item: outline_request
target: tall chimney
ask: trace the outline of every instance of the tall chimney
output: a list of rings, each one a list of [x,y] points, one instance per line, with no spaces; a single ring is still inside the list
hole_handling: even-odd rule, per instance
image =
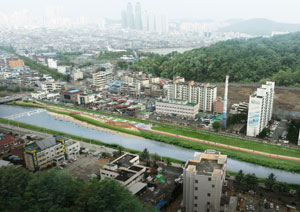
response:
[[[222,128],[224,130],[226,129],[227,113],[227,105],[228,89],[228,83],[229,77],[227,74],[226,76],[225,88],[224,99],[224,104],[223,113]]]

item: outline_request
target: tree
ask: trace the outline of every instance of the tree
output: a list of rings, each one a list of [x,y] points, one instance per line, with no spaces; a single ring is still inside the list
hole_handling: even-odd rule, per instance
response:
[[[81,192],[78,200],[76,204],[78,211],[95,212],[109,211],[120,212],[135,212],[144,211],[142,205],[134,195],[127,189],[120,186],[117,181],[108,179],[101,180],[103,181],[93,180],[86,184]]]
[[[274,174],[272,173],[270,174],[269,175],[264,184],[265,184],[265,187],[270,190],[272,190],[273,185],[276,183],[276,178]]]
[[[244,181],[244,185],[247,190],[249,189],[253,189],[257,188],[259,182],[258,179],[254,173],[250,174],[245,175]]]
[[[270,131],[270,129],[269,128],[265,128],[259,133],[260,134],[256,136],[259,138],[263,138],[262,139],[266,137]]]
[[[221,125],[219,121],[215,121],[212,126],[214,130],[218,131],[220,129]]]
[[[296,196],[296,199],[300,200],[300,186],[296,191],[295,198]]]
[[[121,187],[117,181],[105,179],[101,181],[94,179],[86,183],[75,179],[66,171],[59,170],[54,168],[47,171],[39,172],[34,174],[30,173],[25,169],[21,167],[10,166],[0,168],[0,211],[20,211],[29,212],[38,211],[61,212],[76,211],[74,212],[93,211],[104,211],[108,212],[112,211],[117,212],[137,212],[142,211],[149,212],[153,212],[156,210],[150,205],[143,205],[127,188]]]
[[[31,179],[32,175],[26,170],[25,169],[13,166],[7,166],[9,167],[4,167],[0,168],[0,211],[22,211],[22,208],[24,204],[24,191],[27,186],[29,180]]]
[[[140,155],[141,159],[145,161],[148,161],[149,159],[149,152],[146,147]]]
[[[242,170],[241,169],[235,177],[235,181],[239,184],[241,184],[241,183],[244,178],[244,174]]]
[[[65,209],[66,210],[72,206],[76,202],[77,194],[80,191],[81,183],[74,181],[67,171],[60,171],[56,169],[49,169],[51,170],[36,173],[33,178],[29,181],[24,194],[26,202],[26,207],[34,209],[36,211],[46,211],[51,210],[55,211],[55,209],[60,208],[61,210]]]
[[[166,161],[167,166],[170,166],[171,164],[171,162],[170,157],[169,159],[167,156]]]
[[[287,195],[289,192],[289,187],[287,183],[278,182],[276,183],[272,186],[272,190],[277,193],[284,195]]]
[[[124,147],[119,145],[117,149],[118,149],[119,156],[120,155],[122,155],[124,148]]]

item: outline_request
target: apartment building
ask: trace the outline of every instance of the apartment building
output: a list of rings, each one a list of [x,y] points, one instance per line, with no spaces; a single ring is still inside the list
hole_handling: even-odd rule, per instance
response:
[[[100,173],[101,179],[110,178],[117,180],[120,184],[120,185],[128,187],[129,190],[134,194],[136,194],[147,186],[147,184],[141,182],[145,173],[147,169],[147,167],[140,165],[139,164],[139,155],[129,153],[125,153],[125,154],[121,156],[113,161],[105,165],[100,169]]]
[[[78,97],[78,101],[77,99],[78,104],[87,104],[94,103],[96,100],[96,94],[80,94],[76,97]]]
[[[41,83],[41,86],[40,84],[42,90],[48,92],[52,92],[57,90],[61,90],[62,88],[62,84],[58,82],[43,82],[45,83]]]
[[[275,82],[271,82],[267,81],[265,85],[264,83],[260,88],[257,88],[256,92],[251,95],[250,94],[249,101],[248,118],[247,125],[247,136],[257,136],[264,128],[268,126],[268,124],[272,117],[274,98],[274,96]]]
[[[204,83],[196,83],[193,81],[185,82],[179,81],[178,79],[168,84],[167,89],[168,90],[167,94],[167,98],[170,99],[179,99],[187,101],[191,103],[199,104],[199,110],[203,111],[204,112],[212,112],[213,110],[213,104],[217,97],[217,87],[208,83],[202,84]]]
[[[65,150],[63,144],[52,137],[48,137],[40,141],[35,142],[24,147],[24,157],[26,168],[32,171],[36,171],[58,162],[65,159]]]
[[[55,163],[59,163],[67,159],[75,159],[79,155],[80,147],[80,142],[75,140],[62,137],[55,138],[53,137],[49,137],[39,141],[35,142],[28,145],[24,147],[24,157],[26,168],[32,171],[36,171],[44,168]]]
[[[168,100],[157,100],[155,104],[155,107],[156,113],[161,114],[168,115],[172,115],[180,117],[185,117],[191,119],[195,119],[196,115],[198,114],[199,108],[199,104],[191,103],[190,103],[187,101],[179,99],[172,99]]]
[[[67,160],[72,159],[76,159],[79,154],[80,150],[80,142],[72,139],[67,139],[63,137],[60,137],[55,140],[63,145],[65,152],[65,156]]]
[[[112,82],[112,70],[107,70],[105,71],[99,71],[93,74],[93,85],[99,89],[102,90],[102,89],[106,89],[108,87],[107,84],[111,82]]]
[[[225,180],[226,171],[227,157],[226,155],[222,155],[214,150],[207,150],[203,153],[195,153],[193,160],[188,160],[185,165],[183,172],[183,205],[187,212],[218,212],[221,210],[221,206],[222,188],[226,181]]]
[[[48,58],[47,60],[47,64],[49,68],[57,69],[57,60],[55,60],[52,58]]]
[[[75,70],[72,74],[72,77],[74,81],[76,81],[82,79],[83,79],[83,72],[79,70]]]

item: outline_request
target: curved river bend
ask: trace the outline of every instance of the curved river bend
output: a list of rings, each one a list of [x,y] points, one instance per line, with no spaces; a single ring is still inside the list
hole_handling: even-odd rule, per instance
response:
[[[184,161],[193,158],[194,153],[195,151],[151,140],[130,136],[131,135],[126,136],[116,132],[109,132],[105,130],[98,130],[84,127],[70,121],[64,120],[60,120],[51,115],[47,111],[31,115],[29,116],[24,116],[19,118],[15,118],[14,120],[34,125],[75,135],[87,138],[89,138],[112,144],[118,144],[128,148],[142,151],[146,147],[150,152]],[[289,183],[300,184],[300,174],[296,174],[289,172],[265,167],[228,158],[227,166],[228,170],[237,172],[241,169],[246,173],[254,173],[259,177],[267,177],[271,172],[275,174],[278,180]],[[11,115],[18,114],[34,110],[37,108],[32,108],[16,106],[0,105],[0,117],[6,117]]]

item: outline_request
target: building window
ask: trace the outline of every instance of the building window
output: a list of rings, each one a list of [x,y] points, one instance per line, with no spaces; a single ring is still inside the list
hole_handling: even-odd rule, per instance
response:
[[[209,176],[208,181],[211,181],[211,177],[210,178]]]
[[[216,186],[213,184],[212,187],[213,188]]]
[[[194,204],[194,207],[197,207],[197,204]]]
[[[199,197],[195,196],[195,200],[199,199],[197,198]]]
[[[207,196],[210,197],[212,195],[209,193],[207,193]]]
[[[207,212],[211,211],[209,210],[211,209],[207,209]]]
[[[207,205],[210,205],[210,202],[207,202]]]
[[[198,187],[195,187],[195,190],[198,190]]]
[[[195,180],[195,183],[198,183],[198,180]]]

